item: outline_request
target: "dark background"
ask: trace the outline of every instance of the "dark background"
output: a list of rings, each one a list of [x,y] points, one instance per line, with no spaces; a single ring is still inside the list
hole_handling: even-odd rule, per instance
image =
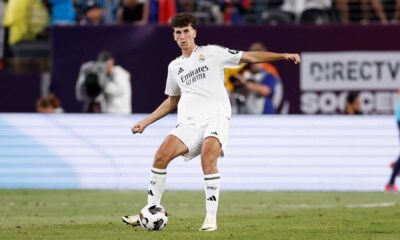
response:
[[[179,49],[173,40],[172,31],[168,26],[148,26],[66,27],[55,27],[51,29],[52,90],[61,99],[65,112],[81,112],[82,104],[75,99],[75,87],[80,65],[84,62],[95,59],[100,50],[109,50],[115,55],[116,63],[129,71],[132,77],[132,104],[134,113],[143,113],[150,112],[165,99],[164,90],[168,63],[180,54]],[[197,45],[216,44],[239,50],[246,50],[254,42],[259,41],[267,45],[270,51],[281,52],[348,51],[371,50],[391,51],[400,49],[400,26],[392,25],[352,25],[348,26],[338,25],[311,26],[306,25],[300,26],[281,26],[277,27],[269,26],[205,26],[198,29]],[[1,85],[0,94],[0,112],[15,112],[34,111],[34,103],[39,94],[39,86],[38,73],[27,76],[4,74],[0,76]],[[300,113],[299,106],[299,66],[283,61],[275,63],[280,73],[284,87],[284,98],[290,101],[290,113]]]

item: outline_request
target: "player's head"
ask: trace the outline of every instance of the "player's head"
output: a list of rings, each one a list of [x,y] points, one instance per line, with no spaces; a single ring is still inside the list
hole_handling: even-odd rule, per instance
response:
[[[185,48],[189,48],[195,45],[194,42],[197,33],[196,30],[197,26],[195,17],[192,15],[188,13],[179,13],[172,18],[171,22],[171,26],[174,30],[174,39],[177,43],[179,47],[183,49]]]

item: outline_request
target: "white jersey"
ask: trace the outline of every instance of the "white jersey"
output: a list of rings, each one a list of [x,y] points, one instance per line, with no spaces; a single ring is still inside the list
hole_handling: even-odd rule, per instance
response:
[[[241,57],[243,52],[229,49],[214,45],[208,45],[206,46],[197,46],[189,58],[180,57],[174,60],[169,64],[167,81],[166,85],[165,94],[172,96],[181,96],[178,106],[178,123],[189,123],[196,122],[217,116],[225,116],[229,118],[231,115],[231,107],[227,91],[224,85],[224,69],[229,68],[238,67]]]

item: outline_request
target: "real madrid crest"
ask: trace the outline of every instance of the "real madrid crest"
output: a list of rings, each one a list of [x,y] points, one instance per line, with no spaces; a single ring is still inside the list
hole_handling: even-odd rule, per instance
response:
[[[199,55],[199,60],[200,62],[204,62],[205,60],[205,56],[202,54]]]

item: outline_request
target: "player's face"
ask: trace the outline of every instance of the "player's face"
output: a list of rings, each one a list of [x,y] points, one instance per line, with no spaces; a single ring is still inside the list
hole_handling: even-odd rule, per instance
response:
[[[178,46],[182,49],[193,47],[195,45],[194,40],[196,36],[196,30],[190,25],[191,26],[183,27],[175,27],[174,30],[174,40],[177,42]]]

